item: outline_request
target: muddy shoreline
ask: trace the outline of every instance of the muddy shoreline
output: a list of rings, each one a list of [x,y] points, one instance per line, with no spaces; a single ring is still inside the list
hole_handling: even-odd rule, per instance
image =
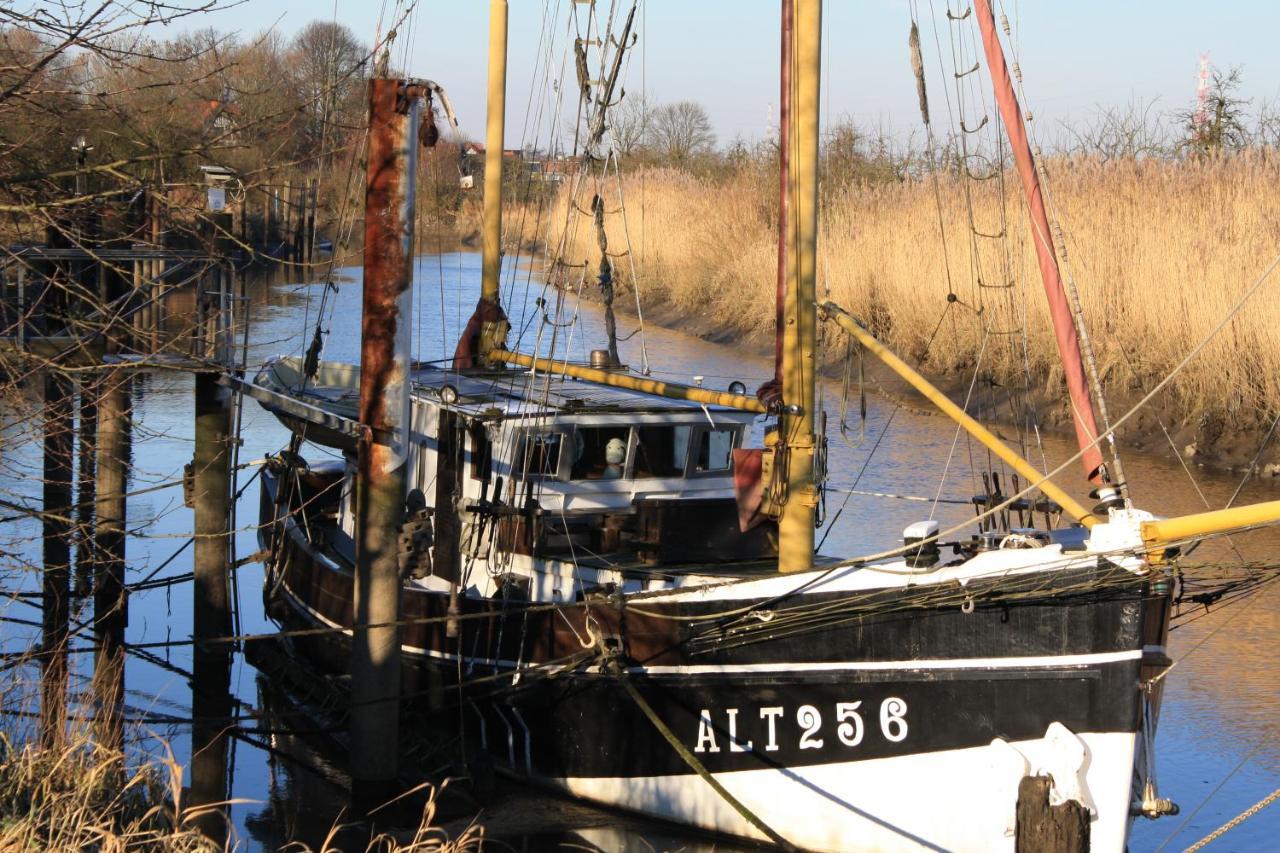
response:
[[[1272,436],[1261,456],[1257,454],[1271,424],[1233,425],[1177,410],[1169,401],[1167,392],[1162,392],[1115,430],[1118,449],[1139,451],[1173,459],[1181,457],[1189,466],[1227,472],[1244,472],[1256,458],[1254,473],[1263,478],[1280,477],[1280,434]],[[985,388],[977,394],[982,403],[968,406],[971,414],[996,427],[998,435],[1022,421],[1019,410],[1029,405],[1036,414],[1041,431],[1065,437],[1073,436],[1065,386],[1050,390],[1045,377],[1037,377],[1038,386],[1029,392],[1026,404],[1015,400],[1004,388]],[[746,334],[742,329],[724,325],[709,315],[691,314],[670,304],[652,303],[645,306],[645,321],[715,343],[747,348],[754,356],[769,357],[773,342],[758,334]],[[921,415],[944,417],[906,383],[870,356],[866,363],[867,391]],[[958,404],[963,404],[972,376],[940,375],[923,367],[920,371]],[[1108,388],[1107,401],[1113,423],[1123,416],[1146,395],[1142,388],[1123,393]],[[823,375],[830,379],[840,379],[843,367],[836,359],[824,358]],[[620,314],[635,317],[633,301],[619,294],[615,305]]]
[[[1280,479],[1280,428],[1258,455],[1271,422],[1232,422],[1184,410],[1166,388],[1114,431],[1120,451],[1131,450],[1182,461],[1190,467],[1242,474],[1252,463],[1258,477]],[[1073,438],[1065,384],[1050,389],[1047,376],[1035,376],[1035,386],[1027,394],[1014,396],[1007,388],[985,387],[977,390],[967,410],[1004,437],[1024,421],[1027,406],[1033,411],[1040,430],[1056,436]],[[651,295],[644,307],[645,322],[719,344],[746,348],[753,356],[770,357],[774,342],[761,334],[707,313],[694,314]],[[896,375],[870,356],[865,363],[868,394],[875,394],[907,410],[927,416],[945,417]],[[940,374],[924,365],[916,368],[958,404],[963,405],[972,375]],[[431,235],[431,251],[478,251],[478,232],[460,234],[437,228]],[[1148,388],[1117,389],[1108,386],[1106,398],[1112,422],[1117,421],[1142,400]],[[615,309],[621,316],[636,318],[633,292],[619,288],[615,296]],[[839,381],[843,367],[835,354],[823,353],[823,376]],[[545,250],[541,244],[522,245],[523,262]],[[593,287],[583,287],[583,298],[599,302],[599,292]]]

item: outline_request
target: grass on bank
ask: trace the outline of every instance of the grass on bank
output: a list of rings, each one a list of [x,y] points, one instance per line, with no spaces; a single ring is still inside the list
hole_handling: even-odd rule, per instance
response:
[[[139,850],[190,853],[225,849],[196,831],[193,821],[207,810],[187,808],[183,802],[183,768],[169,752],[139,767],[128,769],[123,786],[118,784],[121,756],[98,749],[87,734],[76,737],[61,749],[44,749],[33,743],[17,744],[0,732],[0,851],[118,851]],[[430,788],[418,825],[393,833],[380,833],[369,841],[365,850],[380,853],[457,853],[480,849],[484,836],[482,826],[472,823],[454,839],[436,825],[438,788]],[[342,825],[336,821],[317,851],[331,853],[346,849]],[[313,849],[295,841],[284,848],[299,853],[309,853]],[[236,846],[233,837],[226,847]]]
[[[1051,158],[1044,163],[1050,204],[1065,232],[1066,270],[1076,282],[1108,397],[1130,399],[1165,376],[1228,312],[1240,295],[1273,261],[1280,239],[1280,161],[1270,149],[1256,149],[1233,156],[1183,160]],[[981,352],[984,369],[999,384],[1042,386],[1054,400],[1061,376],[1017,177],[978,181],[937,173],[895,181],[853,182],[824,191],[819,252],[819,298],[831,298],[859,317],[900,353],[920,362],[933,375],[967,376]],[[700,177],[667,168],[645,168],[625,177],[626,212],[641,290],[647,305],[663,306],[734,334],[763,341],[772,334],[776,237],[776,172],[750,164],[720,176]],[[1280,282],[1267,284],[1175,381],[1164,408],[1178,422],[1216,423],[1219,430],[1254,425],[1280,406]],[[588,217],[568,215],[561,197],[546,242],[554,248],[568,227],[566,261],[599,261]],[[624,246],[621,215],[608,218],[610,248]],[[824,354],[832,359],[844,351],[842,341],[828,334]],[[959,298],[940,328],[950,291]]]

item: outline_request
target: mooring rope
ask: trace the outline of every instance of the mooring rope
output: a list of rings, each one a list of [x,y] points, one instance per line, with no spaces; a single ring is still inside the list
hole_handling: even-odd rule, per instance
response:
[[[782,849],[793,851],[798,849],[768,825],[727,790],[688,749],[662,720],[629,680],[621,674],[616,674],[618,682],[663,737],[672,747],[686,764],[701,778],[729,805],[744,819],[761,832]]]

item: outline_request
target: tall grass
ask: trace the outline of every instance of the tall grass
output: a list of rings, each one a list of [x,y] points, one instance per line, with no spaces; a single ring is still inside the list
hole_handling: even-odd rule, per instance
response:
[[[1280,161],[1266,149],[1203,160],[1051,158],[1044,164],[1050,205],[1064,229],[1067,271],[1076,282],[1108,395],[1130,398],[1163,377],[1222,319],[1249,284],[1271,263],[1280,247]],[[1061,376],[1016,176],[976,180],[943,172],[885,182],[852,181],[824,190],[819,252],[819,292],[852,311],[901,353],[920,361],[935,376],[971,371],[981,352],[984,370],[1002,384],[1029,381],[1056,396]],[[662,304],[744,336],[762,339],[772,333],[776,239],[776,173],[757,165],[738,168],[722,178],[696,177],[670,169],[650,168],[631,173],[623,183],[640,287],[648,304]],[[1165,405],[1185,422],[1209,417],[1225,424],[1253,423],[1280,403],[1280,281],[1269,282],[1176,379]],[[564,200],[552,223],[569,223],[567,261],[593,259],[594,235],[584,217],[564,216]],[[610,217],[610,247],[623,245],[621,215]],[[838,341],[829,336],[826,350],[834,356]],[[557,245],[563,229],[550,234],[549,245]]]
[[[98,749],[85,731],[60,748],[43,748],[33,743],[17,744],[0,732],[0,851],[154,850],[181,853],[239,847],[234,836],[225,844],[215,843],[195,829],[196,819],[209,811],[225,812],[232,802],[191,809],[183,802],[183,768],[169,752],[130,770],[121,786],[121,756]],[[382,831],[357,848],[380,853],[459,853],[483,848],[484,827],[474,822],[453,838],[436,824],[438,788],[423,784],[408,793],[427,795],[417,824],[396,832]],[[350,849],[345,825],[336,821],[318,848],[323,853]],[[286,849],[307,853],[313,848],[294,841]]]
[[[237,799],[197,806],[189,802],[185,779],[187,770],[175,757],[167,743],[131,724],[127,729],[130,759],[95,743],[92,722],[73,713],[58,745],[43,745],[35,724],[38,684],[18,677],[0,685],[0,710],[4,711],[0,740],[0,851],[172,851],[178,853],[243,848],[244,842],[228,824],[226,840],[213,841],[197,828],[212,814],[224,821],[231,808],[256,805],[254,800]],[[325,837],[313,848],[299,841],[290,841],[284,849],[301,853],[364,850],[368,853],[460,853],[484,848],[484,826],[474,820],[451,834],[438,824],[438,796],[450,782],[420,784],[383,806],[407,817],[410,801],[422,804],[412,818],[395,828],[370,831],[349,822],[345,813],[336,813]]]

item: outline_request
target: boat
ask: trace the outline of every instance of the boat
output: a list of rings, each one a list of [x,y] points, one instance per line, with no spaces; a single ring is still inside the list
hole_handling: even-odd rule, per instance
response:
[[[1099,504],[1086,509],[884,348],[854,317],[815,298],[818,0],[792,0],[796,109],[788,201],[796,236],[784,242],[778,381],[758,394],[665,382],[622,368],[608,349],[584,363],[507,349],[508,324],[498,301],[503,103],[490,105],[482,300],[451,362],[417,364],[401,350],[384,388],[346,367],[270,361],[250,390],[295,433],[295,442],[263,472],[261,506],[266,606],[302,659],[331,672],[348,672],[365,631],[394,626],[397,701],[425,724],[451,725],[503,772],[598,803],[701,830],[811,850],[1028,849],[1028,814],[1041,805],[1053,821],[1066,814],[1086,847],[1122,851],[1134,817],[1174,811],[1155,789],[1152,748],[1176,578],[1171,561],[1178,545],[1213,532],[1275,520],[1277,505],[1163,521],[1131,505],[1097,453],[1103,438],[1091,419],[1081,428],[1081,454]],[[820,314],[876,354],[1020,474],[1011,491],[975,497],[976,518],[965,531],[942,530],[936,521],[913,524],[876,554],[847,558],[813,553],[817,493],[826,465],[810,360]],[[394,537],[377,555],[360,549],[377,459],[391,459]],[[394,549],[396,603],[387,622],[370,614],[362,578]],[[505,78],[505,2],[494,0],[490,99]],[[297,451],[304,438],[342,450],[342,460],[312,465]],[[1075,351],[1066,372],[1085,383],[1072,400],[1090,406],[1073,325],[1058,332]],[[403,397],[379,409],[392,426],[372,422],[367,405],[394,386]],[[747,447],[751,427],[766,422],[764,447]],[[366,240],[366,312],[370,264],[384,262]],[[1045,803],[1032,803],[1027,780],[1041,780]],[[974,5],[994,28],[988,3]]]

